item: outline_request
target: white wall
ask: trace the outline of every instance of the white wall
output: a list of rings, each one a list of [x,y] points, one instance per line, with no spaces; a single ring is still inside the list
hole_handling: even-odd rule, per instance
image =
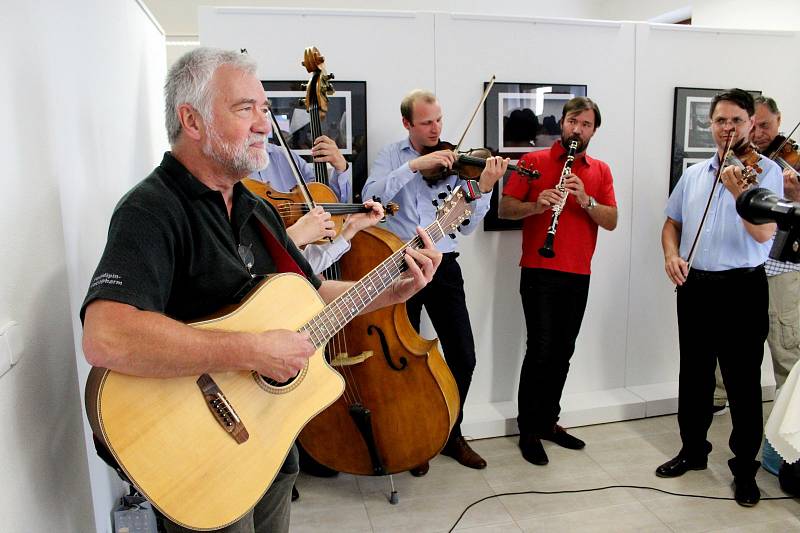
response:
[[[677,390],[677,334],[672,290],[663,273],[660,233],[667,190],[674,86],[725,87],[740,85],[773,93],[792,115],[789,87],[797,87],[798,69],[777,69],[780,56],[765,61],[762,50],[796,46],[798,34],[721,30],[640,23],[433,13],[235,8],[201,8],[199,37],[204,45],[232,48],[246,47],[261,65],[261,79],[302,79],[307,76],[295,60],[307,45],[316,44],[326,57],[326,64],[340,79],[367,80],[369,156],[371,162],[381,147],[404,136],[398,113],[399,100],[409,89],[423,85],[436,91],[445,109],[444,139],[459,137],[485,82],[495,72],[499,81],[585,83],[603,112],[603,124],[593,140],[590,152],[611,164],[620,212],[619,227],[612,233],[600,231],[587,310],[564,395],[564,422],[571,426],[675,411]],[[516,385],[526,338],[518,292],[520,232],[478,232],[462,240],[461,251],[471,317],[477,344],[478,363],[465,413],[465,432],[476,437],[514,432]],[[770,77],[753,77],[751,68],[736,68],[729,62],[710,63],[714,57],[735,57],[737,65],[759,64]],[[484,138],[481,114],[464,142],[466,146],[479,146]],[[678,8],[672,2],[663,2],[650,9]],[[770,394],[771,377],[765,372],[766,395]],[[624,2],[614,3],[621,13],[630,7]],[[262,29],[272,28],[267,40]]]
[[[4,6],[0,50],[5,73],[0,82],[0,103],[4,119],[0,124],[0,155],[4,168],[0,201],[0,244],[3,266],[0,282],[0,324],[11,318],[19,322],[25,351],[21,362],[0,379],[0,487],[0,529],[7,531],[76,531],[110,531],[109,511],[119,486],[87,446],[82,392],[86,366],[78,347],[81,332],[76,313],[105,240],[109,214],[120,194],[149,170],[165,145],[159,89],[164,73],[164,38],[134,0],[82,0],[66,3],[23,2]]]
[[[753,2],[749,0],[703,0],[693,2],[692,11],[692,25],[725,28],[781,30],[789,30],[796,31],[800,30],[800,3],[795,0],[766,0],[759,2]],[[762,56],[773,55],[788,57],[792,55],[788,50],[763,48]]]

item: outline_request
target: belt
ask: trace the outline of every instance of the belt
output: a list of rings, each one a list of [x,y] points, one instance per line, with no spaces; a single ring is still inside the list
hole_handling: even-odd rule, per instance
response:
[[[740,268],[718,271],[706,271],[693,268],[689,270],[689,277],[697,280],[712,281],[725,280],[732,279],[765,270],[763,264],[755,267]]]

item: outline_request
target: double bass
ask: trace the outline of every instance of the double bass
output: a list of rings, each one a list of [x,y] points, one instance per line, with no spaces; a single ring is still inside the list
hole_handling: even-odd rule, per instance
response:
[[[438,341],[421,338],[409,321],[404,304],[397,304],[355,318],[344,330],[346,350],[329,350],[329,362],[345,379],[345,391],[339,399],[309,422],[300,434],[299,441],[307,453],[317,462],[337,471],[360,475],[385,475],[409,470],[431,459],[443,448],[458,415],[459,397],[455,381],[438,348]],[[339,279],[349,280],[360,279],[402,246],[402,242],[392,233],[376,226],[358,232],[351,241],[351,250],[338,261]],[[319,53],[315,48],[307,48],[304,62],[306,68],[318,63]],[[317,119],[310,108],[312,127]]]

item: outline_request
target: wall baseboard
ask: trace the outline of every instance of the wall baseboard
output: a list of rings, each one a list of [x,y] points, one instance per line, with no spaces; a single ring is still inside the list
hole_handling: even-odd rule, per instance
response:
[[[677,394],[678,382],[666,382],[656,384],[565,395],[562,398],[562,411],[559,423],[566,427],[574,427],[606,423],[672,414],[677,413],[678,401]],[[462,432],[468,439],[488,438],[518,434],[516,418],[517,406],[515,401],[507,401],[472,405],[468,404],[465,409]],[[775,394],[775,387],[774,383],[762,383],[762,401],[773,401]]]

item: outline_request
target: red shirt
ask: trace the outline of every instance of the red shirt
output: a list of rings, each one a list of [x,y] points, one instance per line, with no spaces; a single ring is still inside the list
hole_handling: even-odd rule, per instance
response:
[[[526,217],[523,221],[522,257],[519,265],[523,267],[549,269],[580,274],[590,274],[591,261],[596,245],[598,226],[578,203],[574,195],[569,195],[563,211],[560,216],[553,248],[556,257],[549,259],[539,256],[538,249],[542,246],[552,218],[552,210]],[[503,195],[508,195],[525,202],[535,202],[542,190],[556,188],[566,159],[566,150],[558,140],[550,149],[528,153],[519,160],[528,168],[539,170],[541,177],[533,181],[515,172],[511,175],[503,189]],[[572,166],[572,172],[582,180],[587,194],[594,197],[600,205],[616,206],[612,175],[607,163],[578,153]]]

